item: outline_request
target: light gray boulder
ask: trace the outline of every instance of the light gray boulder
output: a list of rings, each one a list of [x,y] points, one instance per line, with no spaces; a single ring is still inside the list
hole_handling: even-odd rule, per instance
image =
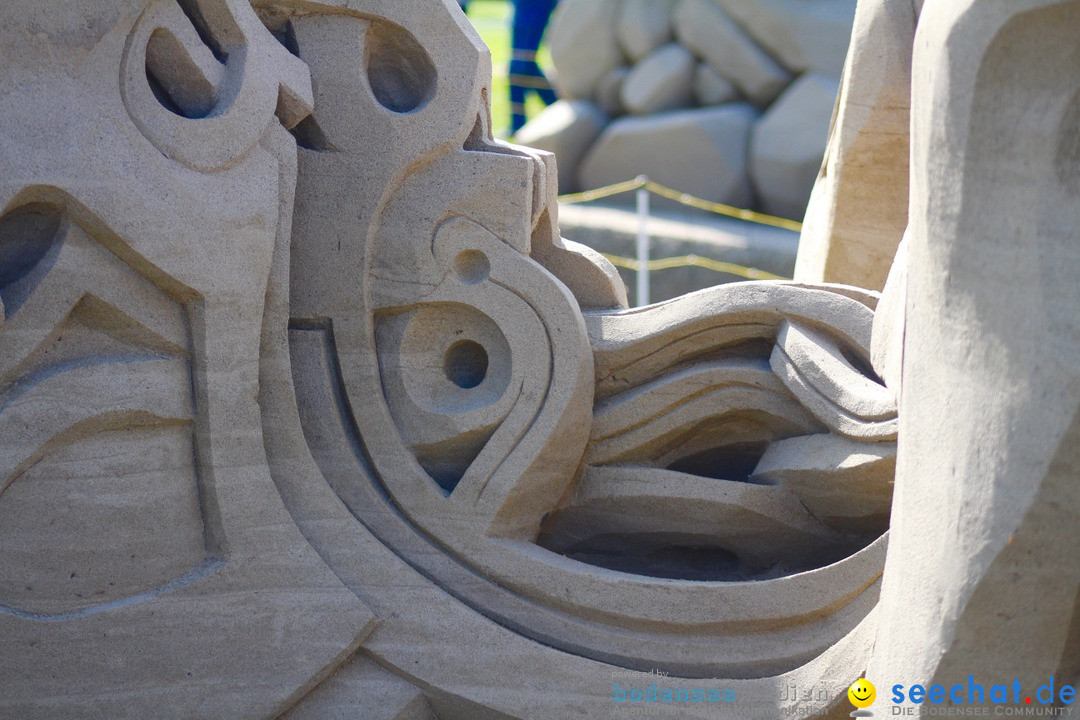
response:
[[[819,74],[807,74],[795,81],[766,113],[754,128],[750,151],[750,176],[767,213],[797,219],[802,217],[819,170],[826,145],[828,130],[838,90],[838,81]]]
[[[698,64],[694,74],[693,85],[693,94],[698,103],[703,106],[716,105],[736,100],[739,93],[732,83],[715,71],[708,63],[703,62]]]
[[[595,188],[630,179],[643,174],[660,183],[709,200],[743,206],[750,202],[752,195],[746,171],[746,158],[750,129],[758,114],[750,104],[735,103],[713,108],[676,111],[645,117],[625,117],[611,123],[582,162],[578,177],[580,187]],[[615,199],[632,202],[632,194],[625,194]],[[659,198],[653,198],[657,206],[670,205],[672,201],[661,202]]]
[[[623,83],[631,68],[621,66],[606,74],[598,83],[595,93],[595,100],[600,109],[611,118],[626,114],[626,109],[622,103],[621,92]]]
[[[743,33],[722,9],[710,0],[680,0],[672,14],[676,36],[688,48],[711,65],[716,72],[729,80],[757,105],[766,105],[776,98],[790,80],[790,74]]]
[[[616,36],[623,51],[632,61],[638,61],[662,45],[670,41],[672,37],[670,15],[675,0],[623,0],[616,28]]]
[[[558,188],[561,193],[576,191],[574,180],[580,160],[607,124],[608,118],[595,104],[582,100],[560,100],[548,107],[522,128],[514,138],[516,142],[553,153],[556,157],[558,170]]]
[[[755,41],[789,70],[796,74],[813,71],[839,78],[845,59],[855,12],[856,0],[723,0],[715,0],[732,19]]]
[[[557,74],[554,80],[561,97],[587,100],[592,97],[598,83],[606,74],[620,66],[623,61],[615,33],[619,4],[608,0],[562,0],[554,12],[547,35],[552,59]]]
[[[679,43],[668,43],[649,54],[629,71],[621,85],[620,98],[624,107],[631,114],[644,115],[691,105],[693,101],[695,58]]]

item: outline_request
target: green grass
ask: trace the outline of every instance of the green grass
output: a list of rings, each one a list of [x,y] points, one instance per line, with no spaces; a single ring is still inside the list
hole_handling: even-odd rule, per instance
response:
[[[511,3],[504,0],[470,0],[468,16],[490,50],[492,57],[492,94],[491,98],[493,134],[497,137],[505,139],[509,136],[510,121],[508,75],[508,67],[511,54],[511,40],[510,25],[513,11]],[[532,118],[545,107],[535,94],[529,93],[526,105],[527,117]],[[538,64],[550,75],[552,66],[549,53],[544,42],[538,55]]]

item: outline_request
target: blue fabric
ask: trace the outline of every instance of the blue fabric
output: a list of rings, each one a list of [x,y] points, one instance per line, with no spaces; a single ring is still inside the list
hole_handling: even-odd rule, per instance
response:
[[[556,96],[543,72],[535,62],[535,55],[557,0],[514,0],[514,13],[512,29],[513,54],[509,68],[511,115],[511,131],[516,132],[526,123],[525,102],[528,93],[535,92],[546,105],[556,101]]]

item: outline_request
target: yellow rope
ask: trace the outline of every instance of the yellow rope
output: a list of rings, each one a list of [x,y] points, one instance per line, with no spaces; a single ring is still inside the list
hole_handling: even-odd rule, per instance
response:
[[[691,266],[700,267],[719,272],[726,273],[753,280],[783,280],[790,279],[761,270],[721,261],[710,259],[691,254],[685,256],[671,257],[646,261],[647,269],[653,271]],[[604,257],[610,261],[613,265],[636,271],[640,270],[640,264],[636,259],[603,253]]]
[[[560,196],[558,199],[561,204],[570,204],[593,201],[618,194],[638,189],[645,186],[645,182],[639,179],[634,179],[592,190]]]
[[[800,222],[756,212],[706,200],[662,186],[649,180],[644,186],[650,191],[679,203],[711,212],[753,222],[782,228],[799,232],[802,226]]]
[[[594,201],[622,193],[644,188],[651,192],[684,205],[697,208],[709,212],[743,220],[799,232],[802,226],[800,222],[706,200],[690,195],[639,177],[633,180],[626,181],[603,187],[582,192],[564,195],[558,198],[561,204],[571,204]]]

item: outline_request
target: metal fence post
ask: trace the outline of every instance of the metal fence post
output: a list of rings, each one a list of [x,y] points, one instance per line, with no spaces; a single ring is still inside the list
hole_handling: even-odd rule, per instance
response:
[[[647,224],[649,213],[649,192],[644,185],[648,180],[647,176],[641,175],[636,179],[641,185],[636,192],[636,203],[638,218],[637,251],[636,300],[637,307],[650,304],[649,247],[649,239],[647,229]]]

